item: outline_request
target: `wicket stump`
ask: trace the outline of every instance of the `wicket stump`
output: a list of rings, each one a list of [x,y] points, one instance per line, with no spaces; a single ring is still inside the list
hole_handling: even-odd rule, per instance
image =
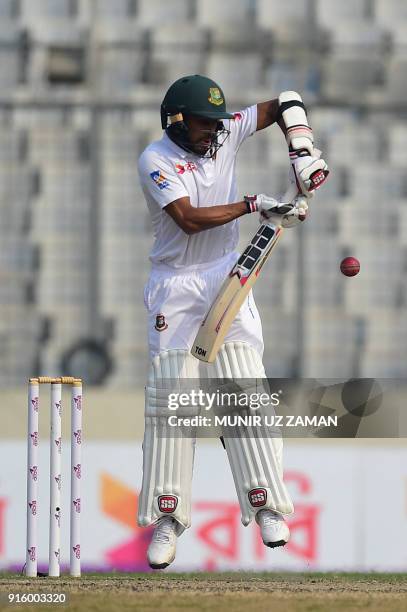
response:
[[[38,493],[39,471],[38,459],[39,441],[39,389],[41,384],[51,384],[50,423],[50,504],[49,527],[49,576],[60,577],[60,530],[61,508],[61,486],[62,422],[62,388],[64,384],[71,386],[71,457],[70,526],[70,576],[81,576],[80,547],[80,528],[81,494],[80,488],[81,472],[82,405],[82,381],[73,377],[52,378],[48,377],[38,377],[29,379],[28,390],[28,426],[27,449],[27,533],[26,556],[26,576],[37,577],[38,547],[37,537],[38,529]]]

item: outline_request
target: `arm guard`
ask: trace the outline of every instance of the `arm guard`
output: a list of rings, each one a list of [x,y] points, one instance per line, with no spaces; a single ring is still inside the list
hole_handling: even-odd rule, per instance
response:
[[[277,120],[282,119],[285,127],[286,139],[289,149],[289,153],[291,160],[304,155],[313,155],[314,150],[313,141],[313,133],[308,123],[305,107],[299,94],[293,91],[286,91],[281,93],[278,99],[279,103],[279,108]]]

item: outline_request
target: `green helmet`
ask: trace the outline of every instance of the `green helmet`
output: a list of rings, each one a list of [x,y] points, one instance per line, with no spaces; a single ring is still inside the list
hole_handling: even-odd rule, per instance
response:
[[[233,115],[226,112],[226,107],[225,98],[222,90],[215,81],[200,75],[193,75],[180,78],[171,85],[165,96],[161,106],[161,118],[163,130],[167,128],[167,118],[178,113],[189,114],[201,116],[208,118],[219,119],[233,119]]]
[[[233,119],[234,116],[226,111],[225,97],[222,90],[216,82],[206,77],[199,75],[192,75],[180,78],[171,85],[167,92],[161,105],[161,123],[170,138],[185,150],[194,152],[188,140],[188,128],[184,121],[184,116],[193,115],[218,120],[217,134],[208,156],[213,156],[223,143],[219,143],[218,139],[219,133],[229,133],[224,127],[221,119]]]

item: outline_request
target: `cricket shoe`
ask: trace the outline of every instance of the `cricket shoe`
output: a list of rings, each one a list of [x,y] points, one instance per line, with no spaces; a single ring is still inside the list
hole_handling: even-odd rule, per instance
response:
[[[176,553],[176,544],[178,533],[178,523],[174,518],[166,516],[161,518],[157,523],[147,552],[148,563],[152,569],[164,569],[174,561]]]
[[[261,534],[264,544],[269,547],[272,548],[283,546],[289,541],[290,536],[290,532],[286,522],[281,514],[272,510],[264,509],[256,513],[256,521],[260,527]]]

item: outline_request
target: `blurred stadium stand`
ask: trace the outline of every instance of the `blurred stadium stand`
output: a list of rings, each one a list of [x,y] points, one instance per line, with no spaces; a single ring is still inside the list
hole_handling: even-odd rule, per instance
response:
[[[148,252],[152,240],[150,222],[137,178],[137,157],[148,143],[161,136],[159,106],[168,85],[182,74],[200,72],[220,81],[232,110],[276,96],[286,88],[303,92],[317,140],[332,169],[331,179],[312,205],[310,221],[294,233],[287,232],[255,293],[262,316],[266,346],[265,365],[270,376],[345,377],[349,376],[404,377],[407,340],[407,181],[406,177],[407,105],[407,6],[405,0],[297,0],[285,3],[278,0],[175,0],[167,4],[153,0],[0,0],[0,387],[18,386],[32,374],[60,375],[62,365],[87,381],[122,387],[143,386],[147,362],[143,286],[148,274]],[[285,142],[278,128],[271,128],[248,140],[239,152],[238,177],[240,192],[283,192],[288,167]],[[356,279],[345,279],[338,271],[340,260],[348,254],[361,259],[362,271]],[[252,233],[257,221],[244,218],[241,223],[242,245]]]

